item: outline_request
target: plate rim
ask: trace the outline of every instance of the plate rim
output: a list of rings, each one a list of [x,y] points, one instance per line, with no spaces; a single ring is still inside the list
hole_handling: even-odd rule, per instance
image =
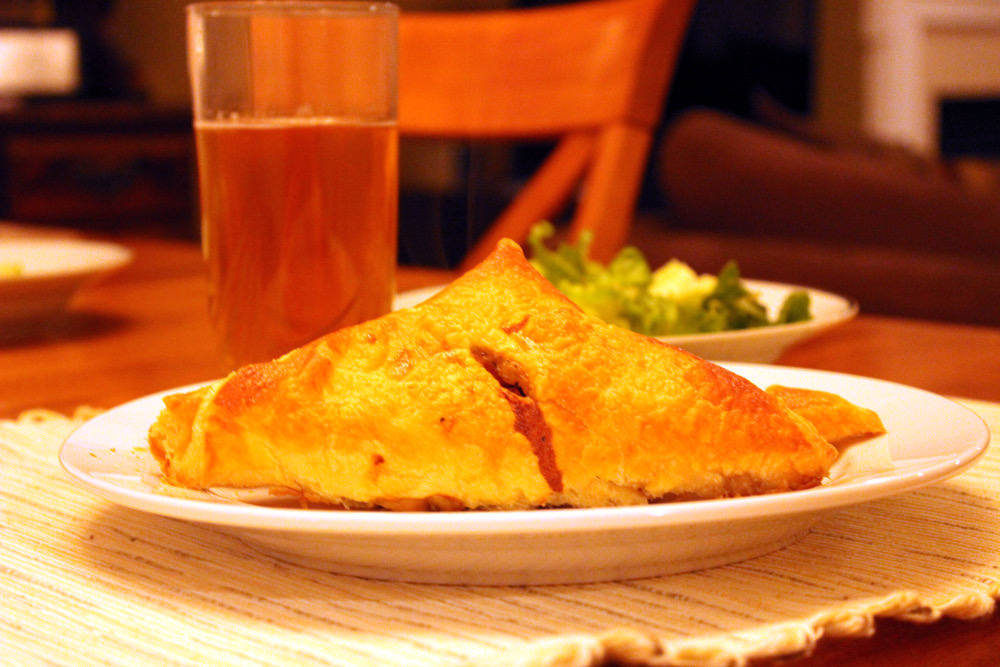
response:
[[[908,492],[947,479],[973,466],[987,451],[991,437],[987,425],[975,412],[953,400],[928,391],[895,382],[829,371],[740,362],[721,362],[723,366],[744,375],[753,372],[859,383],[929,400],[963,418],[963,427],[971,430],[963,448],[948,459],[897,474],[833,486],[748,497],[620,507],[480,511],[476,512],[402,513],[362,510],[303,510],[244,504],[231,504],[157,494],[149,490],[139,491],[95,477],[74,464],[72,456],[81,455],[88,439],[107,422],[135,413],[155,415],[162,396],[204,385],[199,383],[151,394],[125,403],[81,424],[66,437],[59,450],[59,460],[66,473],[81,487],[114,504],[166,517],[245,530],[393,537],[425,535],[474,535],[518,533],[545,534],[587,533],[596,530],[631,530],[654,527],[701,526],[717,523],[775,518],[823,512]],[[122,447],[135,447],[137,443],[122,443]]]

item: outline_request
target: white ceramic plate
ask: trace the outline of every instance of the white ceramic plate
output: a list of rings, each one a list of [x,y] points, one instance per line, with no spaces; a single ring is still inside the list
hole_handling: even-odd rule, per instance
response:
[[[848,449],[836,465],[828,483],[815,489],[754,497],[615,508],[485,512],[405,513],[297,509],[253,503],[260,492],[181,492],[161,488],[158,468],[147,448],[146,433],[162,406],[161,393],[122,405],[82,425],[64,442],[59,459],[72,477],[90,491],[112,502],[154,514],[212,525],[235,533],[267,554],[333,572],[383,579],[439,583],[509,585],[576,583],[655,576],[725,564],[774,551],[802,537],[819,517],[834,509],[922,487],[957,474],[985,452],[989,437],[986,425],[974,413],[940,396],[897,384],[841,374],[749,364],[725,364],[763,387],[773,383],[832,391],[880,413],[889,433]]]
[[[659,337],[662,341],[678,346],[706,359],[717,361],[732,361],[762,363],[772,363],[790,346],[854,317],[858,312],[858,303],[852,299],[821,290],[792,285],[757,280],[743,279],[743,284],[757,294],[772,318],[777,315],[786,296],[796,290],[807,290],[811,299],[812,319],[804,322],[725,332]],[[395,303],[397,309],[416,305],[441,290],[443,286],[439,285],[405,292],[397,296]]]
[[[79,288],[87,282],[122,267],[132,260],[132,252],[128,249],[112,243],[64,238],[39,238],[35,239],[0,239],[0,265],[17,265],[20,270],[18,275],[10,276],[0,275],[0,322],[11,322],[41,319],[62,311]]]

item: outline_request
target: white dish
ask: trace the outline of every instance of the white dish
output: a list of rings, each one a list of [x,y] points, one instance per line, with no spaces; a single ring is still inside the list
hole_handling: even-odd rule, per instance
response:
[[[859,305],[852,299],[821,290],[766,281],[743,279],[743,284],[757,295],[772,317],[776,316],[786,296],[796,290],[807,290],[810,296],[812,320],[797,323],[714,333],[658,337],[662,341],[678,346],[706,359],[717,361],[732,361],[762,363],[773,363],[785,349],[794,344],[851,319],[858,313]],[[401,293],[396,298],[395,305],[396,309],[414,306],[441,290],[443,286],[439,285]]]
[[[84,284],[123,266],[132,260],[132,252],[128,249],[112,243],[64,238],[47,238],[25,239],[0,239],[0,265],[16,265],[20,273],[12,276],[0,276],[0,323],[42,319],[64,310],[75,293]]]
[[[748,364],[725,365],[762,386],[774,383],[832,391],[879,412],[889,433],[846,450],[826,485],[809,490],[752,497],[616,508],[438,513],[314,510],[253,504],[260,491],[218,493],[165,490],[159,483],[159,469],[147,448],[146,433],[162,406],[161,393],[122,405],[80,426],[65,442],[59,455],[64,468],[86,489],[114,503],[163,516],[212,525],[233,532],[265,553],[327,571],[382,579],[455,584],[517,585],[588,582],[656,576],[726,564],[777,550],[802,537],[819,518],[832,510],[925,486],[959,473],[985,452],[989,437],[986,425],[974,413],[940,396],[889,382],[826,372]]]

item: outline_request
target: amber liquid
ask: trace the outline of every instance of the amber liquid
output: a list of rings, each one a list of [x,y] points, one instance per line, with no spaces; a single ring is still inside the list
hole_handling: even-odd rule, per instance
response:
[[[209,312],[220,339],[225,360],[230,367],[271,359],[330,331],[388,313],[394,293],[398,194],[397,133],[395,125],[361,125],[330,121],[259,124],[197,123],[196,129],[199,168],[203,243],[209,277]]]

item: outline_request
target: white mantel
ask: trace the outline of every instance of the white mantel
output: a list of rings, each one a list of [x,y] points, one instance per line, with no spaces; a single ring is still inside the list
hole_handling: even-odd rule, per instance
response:
[[[825,0],[821,3],[815,109],[819,119],[843,130],[858,131],[879,139],[902,144],[931,155],[938,151],[939,103],[945,97],[973,98],[1000,96],[1000,0]]]

